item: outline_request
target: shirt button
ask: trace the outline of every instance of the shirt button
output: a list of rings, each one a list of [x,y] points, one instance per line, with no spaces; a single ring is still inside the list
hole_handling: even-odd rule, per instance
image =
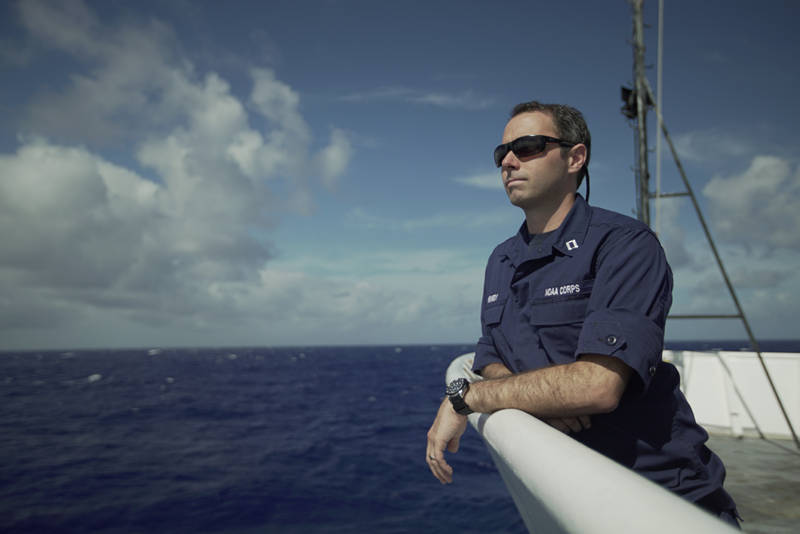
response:
[[[608,346],[613,346],[617,344],[617,337],[613,335],[608,335],[605,340]]]
[[[650,376],[654,376],[656,372],[656,367],[654,366],[650,366],[649,371]]]

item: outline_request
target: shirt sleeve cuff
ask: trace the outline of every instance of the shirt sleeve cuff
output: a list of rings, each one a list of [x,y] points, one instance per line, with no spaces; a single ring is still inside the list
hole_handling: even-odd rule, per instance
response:
[[[617,357],[636,372],[641,381],[643,394],[646,391],[662,357],[664,330],[645,316],[628,310],[615,310],[605,309],[593,312],[586,317],[578,342],[576,356],[583,354],[596,354]]]
[[[480,339],[476,347],[476,352],[472,368],[473,372],[480,375],[483,368],[492,363],[498,363],[505,364],[496,353],[493,346],[482,342]]]

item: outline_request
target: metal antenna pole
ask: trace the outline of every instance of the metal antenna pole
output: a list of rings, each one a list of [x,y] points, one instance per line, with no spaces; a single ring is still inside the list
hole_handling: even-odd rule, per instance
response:
[[[662,74],[663,68],[663,16],[664,0],[659,0],[658,11],[658,38],[657,61],[657,95],[656,108],[663,111],[662,101],[663,91],[663,78]],[[661,168],[662,164],[661,145],[661,128],[656,128],[656,184],[655,209],[655,228],[656,235],[660,235],[661,211],[661,205],[659,196],[661,193]],[[658,119],[660,127],[660,113]]]
[[[649,182],[647,136],[646,116],[647,112],[647,96],[645,70],[645,53],[642,11],[643,0],[630,0],[633,9],[634,65],[635,89],[637,120],[638,161],[636,178],[637,186],[637,218],[650,226],[649,203]]]

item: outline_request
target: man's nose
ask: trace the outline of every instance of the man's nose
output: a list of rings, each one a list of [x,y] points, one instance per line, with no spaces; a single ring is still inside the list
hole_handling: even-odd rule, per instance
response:
[[[501,162],[501,168],[518,168],[520,163],[513,151],[509,150]]]

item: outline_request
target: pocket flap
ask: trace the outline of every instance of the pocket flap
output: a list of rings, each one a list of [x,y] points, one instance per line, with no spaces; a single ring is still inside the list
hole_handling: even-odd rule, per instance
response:
[[[483,322],[487,325],[494,325],[499,324],[502,318],[503,311],[505,307],[505,299],[501,302],[492,303],[494,304],[490,307],[486,307],[483,311]]]
[[[548,301],[533,304],[530,309],[530,320],[531,324],[539,326],[556,325],[580,323],[584,321],[589,300],[588,298],[578,298],[576,299],[571,299]]]

